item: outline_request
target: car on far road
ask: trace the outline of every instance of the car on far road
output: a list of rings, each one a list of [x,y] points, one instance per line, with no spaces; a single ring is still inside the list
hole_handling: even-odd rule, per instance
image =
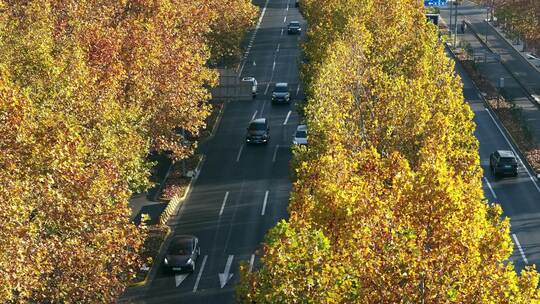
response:
[[[253,77],[243,77],[242,80],[243,83],[246,83],[250,85],[251,87],[251,92],[253,97],[256,97],[257,93],[257,88],[258,84],[256,79]]]
[[[272,103],[290,103],[290,95],[289,90],[288,83],[276,83],[275,87],[272,93]]]
[[[307,126],[305,125],[298,125],[293,140],[293,144],[296,145],[307,145]]]
[[[299,21],[291,21],[288,25],[287,30],[288,34],[300,34],[301,32],[301,26]]]
[[[508,150],[498,150],[490,154],[490,166],[491,172],[494,176],[503,175],[510,175],[514,177],[518,175],[517,167],[518,167],[517,159],[515,155],[512,151]]]
[[[174,272],[193,272],[195,268],[196,261],[200,254],[200,250],[198,238],[194,236],[188,235],[178,235],[172,239],[164,259],[164,265],[170,270]]]
[[[539,67],[540,67],[540,58],[539,58],[531,53],[526,53],[525,56],[534,66]]]
[[[251,121],[247,129],[246,136],[246,143],[267,143],[270,138],[269,130],[270,132],[268,120],[265,118],[259,118]]]

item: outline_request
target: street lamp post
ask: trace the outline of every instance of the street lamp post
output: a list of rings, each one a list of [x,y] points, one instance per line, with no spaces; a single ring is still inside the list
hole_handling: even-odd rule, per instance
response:
[[[454,47],[456,47],[457,31],[457,24],[458,6],[458,2],[456,1],[454,1],[455,11],[454,18]]]
[[[450,22],[449,29],[450,37],[451,39],[452,31],[452,9],[453,11],[452,2],[450,1],[448,1],[448,3],[450,10],[450,16],[449,20]]]

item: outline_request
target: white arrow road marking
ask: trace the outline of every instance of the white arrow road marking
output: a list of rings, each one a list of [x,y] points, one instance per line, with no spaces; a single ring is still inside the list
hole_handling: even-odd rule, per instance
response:
[[[254,262],[255,254],[252,254],[250,259],[249,266],[249,272],[252,272]]]
[[[254,60],[253,62],[253,66],[256,66],[256,62]]]
[[[221,288],[223,288],[232,277],[234,273],[230,273],[230,270],[234,256],[235,255],[229,255],[227,260],[225,268],[223,273],[219,273],[218,276],[219,276],[220,284]]]
[[[226,203],[229,195],[229,191],[228,190],[225,194],[221,208],[219,214],[219,216],[222,216],[224,209]]]
[[[484,179],[491,193],[495,200],[496,198],[497,200],[497,196],[494,191],[491,185],[485,176]]]
[[[268,189],[265,193],[264,202],[263,200],[263,205],[261,213],[261,215],[265,216],[263,215],[265,215],[265,211],[267,203],[269,193]]]
[[[279,145],[276,145],[273,155],[272,161],[275,162],[276,160],[277,152],[279,148]]]
[[[193,290],[193,292],[196,292],[202,275],[202,273],[204,269],[208,256],[206,254],[203,259],[203,261],[196,280]]]
[[[284,123],[283,121],[283,125],[286,125],[290,117],[291,113],[291,111],[288,111],[288,113],[286,117]]]
[[[241,146],[239,151],[237,155],[236,162],[239,162],[241,155],[242,152],[244,147],[244,144],[241,145],[243,146]]]
[[[176,274],[175,277],[176,287],[178,287],[188,276],[188,274]]]
[[[516,234],[512,234],[512,236],[515,242],[522,257],[526,265],[527,263],[528,265],[528,261],[520,244],[519,240],[517,238]]]

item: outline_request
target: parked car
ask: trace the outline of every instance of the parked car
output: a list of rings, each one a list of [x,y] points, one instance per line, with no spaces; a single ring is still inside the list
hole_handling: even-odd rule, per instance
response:
[[[525,56],[534,66],[539,67],[540,67],[540,58],[531,53],[526,53]]]
[[[275,103],[290,103],[290,95],[288,85],[288,83],[276,83],[275,87],[272,93],[272,102]]]
[[[253,77],[243,77],[242,80],[242,82],[249,83],[251,86],[251,90],[253,98],[254,97],[256,97],[257,93],[257,88],[258,84],[257,80]]]
[[[518,167],[517,159],[515,155],[512,151],[508,150],[498,150],[490,154],[490,167],[491,171],[494,176],[503,175],[510,175],[514,177],[518,175],[517,167]]]
[[[301,34],[301,26],[299,21],[291,21],[288,25],[287,30],[289,35],[290,34]]]
[[[270,135],[269,131],[270,131],[268,120],[265,118],[259,118],[251,121],[247,129],[246,136],[246,143],[266,143],[270,140]]]
[[[299,0],[295,0],[295,7],[298,8],[299,6]]]
[[[293,144],[298,145],[307,145],[307,126],[305,125],[298,125],[293,140]]]
[[[164,264],[166,267],[174,272],[193,272],[195,268],[196,261],[200,254],[200,250],[198,238],[194,236],[188,235],[178,235],[172,239],[164,259]]]

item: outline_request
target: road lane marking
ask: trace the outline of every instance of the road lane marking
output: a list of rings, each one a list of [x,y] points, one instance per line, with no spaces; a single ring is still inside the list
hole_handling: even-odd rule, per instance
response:
[[[289,119],[291,114],[291,110],[289,110],[284,122],[283,121],[283,125],[286,125]]]
[[[296,92],[296,96],[298,96],[300,88],[300,84],[298,84]]]
[[[269,89],[270,83],[271,82],[268,82],[265,90],[264,95],[266,95]]]
[[[269,0],[267,0],[264,6],[262,11],[255,28],[251,38],[247,49],[244,56],[244,59],[247,59],[248,56],[258,31],[259,30],[269,2]],[[246,60],[243,60],[243,62],[239,71],[238,76],[240,76],[241,75],[245,65]]]
[[[229,191],[228,190],[225,194],[222,204],[219,214],[219,216],[222,216],[224,209],[225,206],[229,195]]]
[[[258,111],[256,110],[252,116],[251,121],[255,119],[257,115]]]
[[[243,145],[241,146],[237,155],[236,162],[239,162],[241,155],[242,152],[245,144],[241,144]]]
[[[281,30],[281,34],[279,35],[283,36],[284,31],[283,27]]]
[[[255,254],[252,254],[250,258],[249,267],[249,272],[252,272],[254,262]]]
[[[222,289],[232,277],[233,275],[234,274],[230,273],[230,270],[234,256],[235,255],[229,255],[227,260],[225,268],[223,273],[219,273],[218,276],[220,281],[220,285]]]
[[[275,148],[273,155],[273,157],[272,161],[275,162],[276,160],[277,152],[279,148],[279,145],[276,145]]]
[[[263,115],[267,101],[268,100],[264,100],[261,108],[260,116],[263,117]]]
[[[276,66],[276,61],[274,60],[272,68],[272,71],[274,71]]]
[[[497,196],[494,191],[491,185],[486,177],[484,177],[484,179],[488,187],[491,192],[492,196],[496,199],[497,199]]]
[[[188,274],[175,274],[175,282],[177,288],[186,278],[187,278]]]
[[[283,21],[285,24],[287,17],[287,16],[285,16]]]
[[[263,216],[265,215],[265,211],[267,203],[269,192],[269,191],[268,189],[265,193],[264,202],[263,200],[263,205],[261,213],[262,217]]]
[[[525,264],[528,264],[528,261],[521,246],[519,241],[516,235],[517,234],[512,234],[513,240],[514,238],[515,244],[516,244],[521,255],[523,260],[524,260]]]
[[[531,181],[537,190],[539,192],[540,192],[540,188],[535,181],[533,177],[530,173],[528,169],[524,164],[520,157],[507,137],[492,115],[488,108],[484,108],[500,132],[503,136],[505,140],[521,164],[525,169]]]
[[[281,51],[280,50],[280,44],[278,43],[276,51],[277,52]]]
[[[193,290],[193,292],[196,292],[202,275],[204,269],[208,256],[209,255],[205,255],[203,259],[203,261],[201,267],[197,276],[195,284]]]

